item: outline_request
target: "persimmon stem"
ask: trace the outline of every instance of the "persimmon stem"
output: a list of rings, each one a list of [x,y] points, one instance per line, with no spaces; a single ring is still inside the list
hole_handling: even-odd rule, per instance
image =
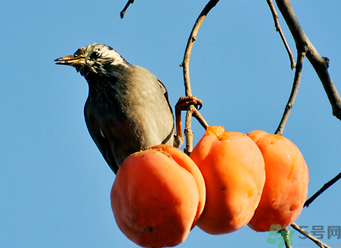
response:
[[[195,23],[189,36],[184,55],[183,61],[180,65],[183,67],[183,71],[185,90],[185,96],[192,96],[192,92],[191,88],[189,70],[189,63],[193,45],[196,40],[197,35],[200,27],[203,21],[211,9],[216,6],[219,0],[210,0],[206,5],[200,14]],[[184,131],[186,139],[186,151],[190,154],[193,149],[193,133],[191,129],[191,121],[192,115],[200,122],[202,126],[206,129],[208,125],[207,123],[195,107],[191,105],[188,108],[186,116],[185,127]]]
[[[291,225],[293,228],[294,229],[302,234],[311,240],[320,247],[323,248],[330,248],[329,246],[323,243],[323,242],[309,234],[308,232],[301,228],[295,223],[292,223]]]
[[[341,178],[341,171],[339,174],[329,181],[323,185],[323,187],[319,190],[305,202],[304,207],[309,207],[310,204],[319,196],[326,190]]]
[[[292,71],[295,67],[295,63],[293,55],[287,42],[281,28],[279,23],[278,20],[278,16],[276,11],[272,0],[267,0],[267,2],[269,6],[274,20],[276,31],[279,32],[281,38],[289,56],[290,61],[291,65],[291,66]]]
[[[301,52],[300,50],[297,55],[297,62],[292,90],[288,101],[286,106],[281,120],[277,129],[275,133],[276,134],[282,135],[287,121],[297,95],[301,77],[303,65],[304,58],[306,54],[304,47]]]

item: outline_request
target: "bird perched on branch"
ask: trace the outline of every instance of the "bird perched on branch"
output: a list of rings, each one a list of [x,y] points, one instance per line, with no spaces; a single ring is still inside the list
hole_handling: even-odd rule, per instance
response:
[[[72,55],[59,58],[55,60],[55,64],[72,66],[87,80],[89,87],[89,94],[84,109],[85,121],[90,134],[100,151],[112,170],[116,173],[124,160],[131,154],[137,151],[144,150],[152,146],[160,144],[166,144],[178,147],[181,145],[183,138],[175,135],[175,129],[173,113],[168,98],[168,94],[166,89],[159,79],[146,69],[139,66],[129,64],[123,57],[110,47],[102,44],[95,43],[90,45],[80,48]],[[181,102],[183,106],[188,106],[188,104],[201,104],[200,100],[190,97]]]

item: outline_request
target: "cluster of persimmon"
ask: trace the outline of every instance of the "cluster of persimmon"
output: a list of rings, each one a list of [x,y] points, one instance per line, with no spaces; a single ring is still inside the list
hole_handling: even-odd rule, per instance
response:
[[[307,165],[301,153],[294,143],[282,136],[259,131],[254,131],[246,135],[242,133],[227,131],[222,127],[208,127],[204,135],[195,147],[190,156],[171,146],[161,145],[130,155],[124,162],[118,172],[111,191],[111,203],[114,215],[119,228],[130,240],[143,247],[155,247],[176,246],[186,239],[192,228],[196,225],[205,232],[212,234],[221,234],[233,232],[247,225],[255,231],[268,231],[273,230],[273,224],[281,229],[292,224],[301,212],[307,196],[309,178]]]

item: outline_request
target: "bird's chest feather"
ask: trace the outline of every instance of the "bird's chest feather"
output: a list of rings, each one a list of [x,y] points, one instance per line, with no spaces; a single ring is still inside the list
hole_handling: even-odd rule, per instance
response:
[[[130,120],[128,107],[127,109],[126,104],[126,100],[121,98],[123,97],[121,95],[114,86],[112,89],[103,89],[102,92],[93,94],[93,92],[89,91],[89,95],[85,107],[85,115],[86,121],[103,136],[107,138],[111,138],[118,139],[124,135],[133,135],[130,129],[132,129],[132,121]]]
[[[167,101],[157,82],[152,81],[155,78],[149,78],[135,73],[129,80],[115,81],[108,82],[102,79],[95,87],[89,89],[89,96],[85,106],[85,117],[88,127],[96,130],[97,134],[102,136],[111,142],[111,149],[116,149],[123,144],[130,144],[128,149],[133,149],[138,150],[145,149],[153,145],[160,144],[165,137],[171,132],[173,125],[173,117],[168,105]]]

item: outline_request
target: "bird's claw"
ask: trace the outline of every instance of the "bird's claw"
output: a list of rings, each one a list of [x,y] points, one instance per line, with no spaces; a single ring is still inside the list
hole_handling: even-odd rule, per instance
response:
[[[176,109],[180,111],[183,110],[187,110],[188,106],[193,105],[195,106],[197,110],[200,110],[202,107],[202,101],[194,96],[187,96],[185,97],[180,97],[176,105]]]
[[[182,126],[181,119],[181,111],[186,110],[187,110],[190,105],[194,105],[198,111],[199,110],[202,108],[202,101],[193,96],[187,96],[185,97],[180,97],[176,105],[175,106],[176,124],[177,136],[183,140]]]
[[[200,110],[202,107],[202,102],[200,101],[199,103],[198,101],[196,105],[195,103],[195,107],[198,109],[196,110]]]

